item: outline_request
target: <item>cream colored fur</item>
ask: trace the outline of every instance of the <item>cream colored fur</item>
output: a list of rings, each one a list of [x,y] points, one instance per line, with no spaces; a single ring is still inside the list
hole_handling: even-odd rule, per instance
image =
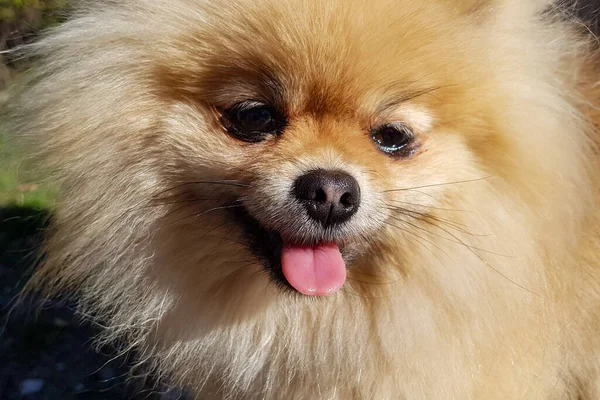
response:
[[[335,399],[600,399],[600,273],[600,244],[598,135],[600,83],[594,39],[549,2],[530,0],[257,0],[126,0],[85,2],[71,20],[31,47],[30,53],[43,59],[20,98],[22,131],[36,142],[63,189],[47,244],[47,257],[34,282],[53,292],[68,289],[78,294],[82,311],[107,325],[102,340],[122,340],[172,383],[190,386],[200,398]],[[228,201],[238,199],[267,227],[279,229],[298,223],[288,217],[302,211],[284,200],[291,181],[299,174],[316,167],[336,167],[354,173],[364,192],[360,213],[338,238],[344,251],[355,254],[344,289],[331,298],[306,298],[272,284],[260,263],[247,249],[243,232],[229,216]],[[290,126],[277,142],[253,145],[239,143],[220,129],[213,110],[259,94],[258,75],[278,81],[290,114]],[[407,160],[395,160],[378,151],[367,138],[369,125],[400,118],[416,128],[422,151]],[[422,88],[430,90],[399,104],[389,100]],[[296,226],[299,235],[310,235],[312,227]]]

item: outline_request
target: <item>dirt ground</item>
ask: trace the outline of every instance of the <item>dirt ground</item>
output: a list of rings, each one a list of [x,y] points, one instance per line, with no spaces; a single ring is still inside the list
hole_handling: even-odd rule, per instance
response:
[[[63,302],[48,303],[40,310],[30,302],[13,309],[14,300],[27,278],[47,217],[44,211],[23,207],[0,207],[0,400],[26,399],[31,400],[69,400],[73,399],[90,400],[110,399],[163,400],[184,398],[179,390],[160,388],[151,380],[132,379],[128,373],[133,354],[115,358],[115,350],[110,348],[93,349],[92,340],[96,329],[77,316],[70,304]]]

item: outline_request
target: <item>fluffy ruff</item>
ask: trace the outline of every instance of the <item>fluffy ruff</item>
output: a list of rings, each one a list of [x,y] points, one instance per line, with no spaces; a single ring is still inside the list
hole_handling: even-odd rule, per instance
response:
[[[598,125],[600,121],[599,59],[593,37],[567,6],[543,0],[381,0],[238,0],[108,1],[81,2],[68,22],[28,48],[29,55],[42,60],[18,101],[22,135],[35,143],[62,188],[42,264],[31,285],[52,294],[62,290],[77,294],[81,310],[106,324],[103,339],[135,347],[144,361],[172,383],[190,386],[200,398],[339,399],[600,399],[600,264]],[[322,240],[338,242],[348,265],[348,279],[342,290],[328,298],[305,297],[287,288],[266,266],[279,247],[269,232],[292,235],[299,244]],[[350,224],[324,233],[306,221],[297,204],[287,202],[290,182],[299,174],[318,168],[349,171],[361,185],[363,203]],[[279,138],[246,144],[227,134],[219,122],[219,110],[249,99],[263,99],[283,105],[289,123]],[[414,129],[419,147],[409,158],[394,158],[378,150],[368,136],[369,129],[383,121],[400,121]]]

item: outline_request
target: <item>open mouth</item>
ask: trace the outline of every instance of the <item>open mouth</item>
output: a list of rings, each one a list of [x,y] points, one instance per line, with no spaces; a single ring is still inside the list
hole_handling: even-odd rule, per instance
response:
[[[346,265],[339,247],[336,243],[316,243],[309,245],[300,245],[284,240],[279,232],[267,229],[257,220],[251,216],[244,207],[236,207],[234,212],[235,218],[242,226],[246,235],[249,240],[248,244],[252,253],[262,261],[272,280],[283,288],[292,289],[305,295],[314,296],[328,296],[334,294],[344,285],[346,278]]]

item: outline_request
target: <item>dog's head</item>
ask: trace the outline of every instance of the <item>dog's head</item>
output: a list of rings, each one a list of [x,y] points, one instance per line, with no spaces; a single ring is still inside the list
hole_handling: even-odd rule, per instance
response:
[[[359,2],[316,3],[297,1],[276,4],[268,1],[253,3],[216,4],[173,19],[181,22],[153,54],[150,85],[164,103],[158,142],[162,148],[167,196],[173,200],[182,195],[186,202],[162,220],[176,242],[177,254],[196,254],[195,268],[225,287],[240,279],[247,288],[266,279],[304,294],[330,295],[342,288],[347,274],[386,280],[416,268],[411,256],[451,242],[459,243],[490,231],[467,226],[466,221],[482,224],[464,213],[476,213],[475,203],[492,199],[500,205],[509,202],[504,184],[523,194],[531,190],[531,179],[546,179],[547,172],[528,157],[539,130],[548,134],[552,121],[527,120],[529,111],[514,105],[521,85],[537,85],[536,81],[514,81],[509,61],[492,54],[509,50],[507,43],[494,42],[482,25],[488,8],[473,9],[464,2],[448,5],[407,2],[401,8],[389,1],[376,5]],[[552,102],[544,92],[540,92],[540,102]],[[545,149],[548,160],[556,150]],[[248,275],[244,270],[269,272]],[[224,261],[233,263],[227,268],[219,266]],[[176,238],[182,234],[195,242]],[[513,27],[498,26],[508,33]]]

